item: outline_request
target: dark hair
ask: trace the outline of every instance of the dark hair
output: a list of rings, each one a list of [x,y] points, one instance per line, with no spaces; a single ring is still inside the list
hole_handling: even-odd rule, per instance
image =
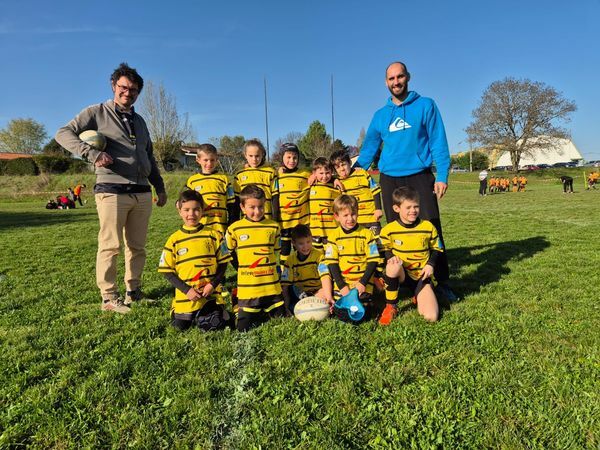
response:
[[[144,83],[143,79],[134,68],[131,68],[127,63],[123,62],[115,69],[111,76],[111,84],[115,86],[117,82],[121,77],[125,77],[131,82],[136,84],[140,93],[143,88]]]
[[[203,202],[202,196],[199,192],[190,189],[186,189],[180,193],[178,199],[176,203],[177,208],[179,209],[183,203],[190,201],[198,201],[202,206]]]
[[[350,209],[353,213],[358,214],[358,202],[356,197],[347,194],[343,194],[339,196],[334,200],[333,209],[334,213],[337,214],[344,209]]]
[[[207,143],[203,144],[200,144],[197,148],[197,155],[201,152],[208,154],[217,156],[218,152],[215,146],[211,144]]]
[[[266,199],[266,195],[264,191],[258,185],[254,184],[249,184],[242,189],[240,193],[240,201],[241,205],[244,205],[246,200],[251,199],[255,199],[265,201]]]
[[[331,163],[334,167],[341,162],[346,162],[350,164],[351,164],[351,160],[349,155],[347,151],[345,149],[343,150],[338,150],[333,153],[330,157],[330,161]]]
[[[395,189],[392,194],[392,199],[394,205],[400,206],[402,202],[409,200],[419,202],[419,195],[417,191],[413,187],[407,186],[403,186]]]
[[[318,157],[313,161],[312,165],[312,169],[313,171],[320,168],[325,168],[333,172],[333,168],[330,162],[327,158],[323,157]]]
[[[300,224],[291,229],[291,238],[293,242],[297,241],[298,239],[312,237],[312,234],[310,229],[307,225],[301,224]]]
[[[249,146],[254,146],[258,148],[262,153],[262,160],[261,164],[265,163],[266,155],[266,150],[263,144],[259,139],[255,138],[248,140],[244,143],[243,150],[244,156],[246,153],[246,151]]]

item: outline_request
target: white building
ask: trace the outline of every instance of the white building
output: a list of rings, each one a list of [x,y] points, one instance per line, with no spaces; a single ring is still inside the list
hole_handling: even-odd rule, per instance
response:
[[[534,150],[530,153],[526,154],[522,154],[520,161],[520,166],[546,164],[550,165],[561,162],[579,162],[583,160],[582,156],[571,140],[567,139],[558,139],[556,147],[548,151]],[[502,166],[512,166],[510,155],[508,152],[504,152],[491,167]]]

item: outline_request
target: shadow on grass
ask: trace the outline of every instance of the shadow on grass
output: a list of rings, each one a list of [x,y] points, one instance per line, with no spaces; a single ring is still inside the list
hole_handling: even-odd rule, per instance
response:
[[[527,239],[504,242],[494,244],[448,249],[448,259],[453,267],[459,267],[477,265],[476,269],[472,272],[466,273],[459,278],[451,277],[452,287],[461,297],[473,293],[479,292],[481,287],[498,281],[505,275],[509,274],[511,271],[507,264],[512,261],[518,261],[533,257],[537,253],[544,251],[550,245],[546,238],[541,236],[537,236]]]
[[[2,211],[0,215],[0,230],[7,230],[13,228],[48,226],[78,222],[88,220],[88,214],[75,213],[73,210],[50,210],[42,212],[10,212]]]

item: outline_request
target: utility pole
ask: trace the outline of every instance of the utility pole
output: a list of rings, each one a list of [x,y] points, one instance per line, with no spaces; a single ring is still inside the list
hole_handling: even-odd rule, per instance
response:
[[[334,110],[334,94],[333,79],[333,75],[331,75],[330,85],[331,97],[331,107],[332,127],[332,143],[335,142],[335,131]]]
[[[267,161],[270,160],[270,149],[269,138],[268,117],[267,96],[267,88],[266,75],[264,78],[264,98],[265,118],[266,140]]]
[[[469,171],[472,172],[473,172],[473,162],[472,147],[472,143],[471,139],[468,139],[469,145]]]

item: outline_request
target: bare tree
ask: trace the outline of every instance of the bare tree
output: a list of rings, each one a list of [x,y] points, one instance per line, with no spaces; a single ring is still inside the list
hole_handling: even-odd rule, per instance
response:
[[[366,134],[365,128],[363,127],[362,126],[356,143],[356,147],[359,149],[361,148],[365,138]]]
[[[194,139],[194,134],[187,114],[180,115],[177,110],[176,100],[174,96],[168,93],[161,82],[157,87],[151,80],[144,85],[144,93],[141,106],[142,114],[147,124],[153,143],[155,156],[163,165],[169,161],[178,160],[182,142]]]
[[[214,137],[209,139],[209,142],[219,149],[219,161],[224,172],[232,175],[244,166],[243,147],[246,140],[242,135],[234,136],[230,136],[226,135],[219,138]]]
[[[31,118],[19,118],[10,120],[6,128],[0,131],[0,148],[8,152],[27,153],[38,153],[42,148],[42,144],[47,138],[47,134],[44,125]]]
[[[489,151],[510,152],[513,170],[517,171],[522,156],[530,154],[534,151],[550,151],[559,145],[559,139],[569,138],[569,131],[560,127],[556,123],[570,121],[569,114],[576,110],[576,105],[573,101],[566,99],[555,89],[541,82],[535,82],[527,79],[519,80],[512,78],[506,78],[503,80],[494,82],[484,91],[479,105],[472,113],[474,120],[466,129],[470,142],[480,144]]]

